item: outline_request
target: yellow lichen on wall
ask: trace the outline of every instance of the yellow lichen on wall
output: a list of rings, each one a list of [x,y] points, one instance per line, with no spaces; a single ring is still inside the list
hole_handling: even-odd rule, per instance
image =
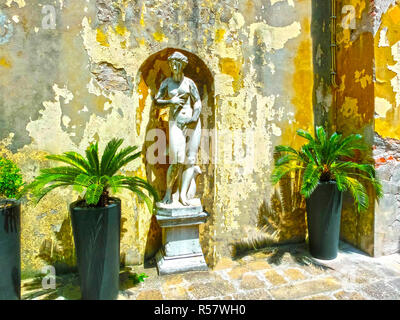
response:
[[[0,60],[0,66],[4,67],[5,68],[11,68],[12,65],[10,61],[4,57],[1,57]]]
[[[365,73],[365,69],[364,69],[361,71],[356,70],[354,74],[355,82],[356,83],[360,83],[362,89],[364,89],[368,86],[367,85],[372,83],[372,75],[366,75]]]
[[[153,32],[153,37],[156,41],[161,42],[167,40],[164,34],[160,32],[155,32],[154,34]]]
[[[221,73],[226,74],[230,76],[234,79],[232,86],[235,92],[239,90],[241,85],[240,78],[241,75],[241,71],[242,61],[238,60],[235,60],[231,58],[221,58],[220,61],[219,66]]]
[[[96,39],[100,44],[101,45],[107,47],[109,47],[110,46],[107,40],[107,37],[101,29],[99,29],[101,28],[97,29]]]
[[[294,66],[295,70],[293,75],[290,80],[293,90],[292,104],[295,106],[294,119],[293,123],[285,128],[282,140],[283,143],[288,144],[295,148],[300,147],[305,141],[296,135],[296,129],[303,129],[313,133],[314,127],[314,120],[312,96],[313,80],[313,68],[311,63],[312,59],[312,45],[308,35],[310,31],[310,20],[305,18],[302,22],[302,28],[304,31],[302,34],[302,40],[298,47],[296,55],[294,59]]]
[[[226,33],[226,30],[222,29],[217,29],[215,33],[215,40],[216,42],[220,42],[223,41],[225,33]]]
[[[356,98],[346,97],[345,97],[343,105],[341,107],[341,111],[344,118],[351,118],[356,119],[356,126],[359,127],[363,124],[361,116],[359,112],[358,104],[358,100]]]
[[[117,32],[120,36],[124,36],[128,31],[126,27],[126,26],[120,24],[116,26],[115,28],[116,34]]]

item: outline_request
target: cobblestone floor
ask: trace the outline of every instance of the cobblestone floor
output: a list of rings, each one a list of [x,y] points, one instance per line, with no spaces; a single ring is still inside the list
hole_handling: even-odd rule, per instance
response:
[[[400,300],[400,254],[377,258],[373,258],[366,255],[347,244],[341,243],[339,257],[331,261],[324,261],[313,259],[309,254],[305,245],[282,246],[260,250],[235,259],[222,259],[213,270],[206,272],[190,272],[176,275],[158,276],[156,268],[139,266],[128,268],[122,271],[120,276],[121,282],[119,299],[154,300],[192,299],[231,300],[253,300],[290,299],[323,300],[351,300],[380,299]],[[80,299],[78,280],[76,273],[57,277],[57,290],[45,290],[41,288],[41,278],[23,280],[22,299]],[[149,277],[142,283],[134,284],[131,274],[146,272]]]

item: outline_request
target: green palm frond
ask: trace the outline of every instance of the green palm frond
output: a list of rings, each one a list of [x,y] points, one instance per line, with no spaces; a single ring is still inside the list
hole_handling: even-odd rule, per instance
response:
[[[115,158],[115,155],[118,149],[122,144],[123,143],[123,139],[113,139],[106,145],[101,161],[101,166],[100,164],[101,170],[101,175],[107,175],[110,170],[109,166],[111,161]]]
[[[138,187],[147,190],[152,196],[155,200],[155,201],[159,201],[159,197],[157,191],[146,181],[145,180],[138,177],[126,177],[121,183],[123,187],[133,187]]]
[[[298,135],[310,141],[310,142],[314,142],[314,139],[310,133],[302,129],[300,129],[296,131]]]
[[[108,183],[112,191],[113,192],[115,193],[124,185],[122,184],[125,178],[125,176],[119,175],[113,175],[108,181]]]
[[[307,198],[310,196],[317,186],[323,169],[319,166],[312,163],[308,164],[304,171],[303,177],[303,181],[301,189],[301,194],[302,194]]]
[[[300,157],[288,154],[279,158],[275,163],[275,165],[280,166],[284,164],[289,163],[292,161],[295,161],[300,159],[298,158]]]
[[[339,187],[339,183],[344,183],[346,177],[350,177],[358,179],[361,182],[365,182],[371,184],[375,192],[375,198],[378,202],[380,200],[379,199],[383,197],[383,188],[381,182],[377,178],[369,176],[364,173],[356,171],[351,172],[345,171],[340,171],[334,170],[333,173],[335,177],[337,182],[339,181],[338,185],[338,189],[342,191]],[[345,186],[343,190],[347,190],[347,186]]]
[[[345,161],[345,159],[353,159],[356,152],[360,152],[368,149],[362,141],[362,136],[359,134],[354,134],[344,137],[340,134],[334,133],[329,137],[323,127],[316,127],[315,134],[315,138],[308,132],[304,130],[297,130],[297,134],[301,137],[307,140],[298,151],[289,146],[284,146],[280,145],[275,147],[275,154],[276,158],[274,170],[271,175],[271,181],[275,184],[283,178],[288,176],[293,172],[299,172],[302,176],[300,191],[303,196],[307,198],[313,193],[319,182],[330,181],[336,181],[337,187],[340,191],[349,191],[353,197],[358,211],[364,210],[368,207],[369,199],[367,191],[364,184],[368,184],[372,186],[375,192],[375,198],[378,202],[383,195],[382,186],[376,175],[374,166],[368,163],[360,163],[353,161]]]
[[[67,177],[69,177],[81,175],[86,175],[79,170],[79,169],[73,167],[63,166],[62,167],[58,167],[42,169],[40,172],[45,176],[52,175],[57,175]]]
[[[342,135],[335,132],[334,132],[329,139],[327,150],[327,156],[329,160],[329,157],[335,150],[338,143],[342,138]]]
[[[331,154],[329,155],[328,160],[331,162],[335,161],[337,158],[345,156],[349,157],[353,157],[354,153],[354,150],[366,150],[366,146],[362,143],[358,142],[363,138],[360,134],[352,134],[347,137],[342,139],[335,145],[334,146],[335,148]]]
[[[347,177],[346,177],[344,181],[347,187],[347,188],[351,193],[355,201],[356,206],[358,210],[359,212],[368,208],[369,200],[369,198],[366,190],[362,183],[355,178]]]
[[[63,155],[73,161],[77,164],[81,166],[87,173],[94,174],[94,172],[91,172],[91,168],[88,162],[83,156],[76,152],[71,151],[69,152],[65,152]]]
[[[298,155],[298,152],[293,148],[289,146],[287,146],[279,145],[275,147],[275,151],[276,153],[280,153],[284,152],[291,153],[297,155]]]
[[[50,155],[46,156],[47,159],[56,161],[63,162],[72,166],[80,170],[81,170],[82,173],[87,173],[87,170],[84,165],[75,159],[73,159],[65,154],[61,155]]]
[[[305,168],[304,167],[296,162],[291,162],[282,165],[276,166],[271,176],[271,180],[273,184],[275,184],[279,182],[282,178],[288,175],[292,172],[299,170],[303,170]]]
[[[137,187],[128,187],[128,189],[132,191],[136,194],[137,194],[140,199],[144,201],[149,211],[149,212],[153,212],[153,203],[150,198]]]
[[[127,147],[122,150],[117,154],[115,156],[111,161],[109,165],[109,169],[106,173],[106,174],[111,176],[113,175],[125,165],[139,157],[140,157],[141,153],[142,152],[137,152],[137,153],[133,155],[129,155],[133,152],[138,148],[135,146],[129,146],[131,147]]]
[[[345,182],[347,175],[344,171],[333,172],[335,180],[337,184],[337,187],[339,191],[346,191],[348,190],[347,185]]]
[[[41,199],[51,191],[57,188],[61,187],[65,187],[70,185],[69,183],[61,182],[57,182],[59,183],[54,183],[46,187],[44,187],[37,191],[36,195],[35,193],[34,203],[37,204],[39,203]]]
[[[98,175],[100,174],[100,167],[98,153],[98,142],[95,143],[93,145],[93,143],[86,149],[85,154],[86,152],[86,157],[90,166],[97,176]]]
[[[98,203],[103,192],[104,185],[100,183],[92,184],[87,187],[87,190],[85,195],[86,203],[90,205],[94,205]]]
[[[316,132],[317,137],[320,145],[321,145],[322,149],[324,148],[327,143],[327,136],[323,127],[317,127]]]
[[[307,163],[311,162],[315,164],[319,163],[318,162],[318,155],[317,157],[314,153],[313,155],[312,149],[308,143],[307,145],[303,145],[301,148],[301,152],[305,155],[305,162]]]
[[[86,188],[88,187],[92,184],[95,183],[96,178],[97,177],[84,174],[80,174],[75,177],[75,178],[73,187],[75,191],[82,192],[86,186]]]
[[[46,194],[59,187],[72,186],[75,191],[84,192],[83,198],[87,205],[101,206],[107,204],[103,200],[108,198],[109,191],[116,193],[122,188],[128,189],[135,193],[140,199],[144,200],[148,208],[152,211],[153,199],[158,201],[158,195],[155,189],[146,181],[138,177],[133,177],[116,174],[122,167],[140,156],[141,152],[132,153],[137,150],[137,146],[127,147],[118,152],[123,142],[123,139],[112,139],[106,146],[100,161],[98,146],[98,142],[90,144],[85,153],[86,158],[75,152],[66,152],[61,155],[48,155],[47,159],[58,161],[70,165],[43,169],[40,170],[40,174],[28,185],[26,185],[21,193],[32,193],[37,204]]]
[[[347,172],[349,173],[357,171],[362,171],[362,172],[367,174],[370,178],[374,178],[375,176],[375,171],[374,167],[370,164],[361,164],[349,161],[345,162],[346,161],[337,161],[331,165],[331,169],[334,171],[338,170]]]

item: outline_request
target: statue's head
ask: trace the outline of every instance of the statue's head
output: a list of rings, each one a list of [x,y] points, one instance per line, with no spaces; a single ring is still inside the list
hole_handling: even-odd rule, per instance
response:
[[[188,62],[188,58],[184,55],[182,53],[175,51],[172,55],[168,57],[168,61],[172,72],[174,73],[178,73],[183,70],[186,66]]]

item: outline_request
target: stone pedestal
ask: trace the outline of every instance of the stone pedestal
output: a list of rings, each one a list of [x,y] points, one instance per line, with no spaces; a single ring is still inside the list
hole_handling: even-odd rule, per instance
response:
[[[156,255],[157,265],[159,275],[171,274],[192,271],[204,271],[208,270],[200,244],[199,239],[199,225],[206,221],[208,214],[204,212],[199,199],[192,199],[192,206],[184,206],[179,203],[168,204],[156,203],[157,213],[156,217],[159,224],[162,229],[162,247]]]

